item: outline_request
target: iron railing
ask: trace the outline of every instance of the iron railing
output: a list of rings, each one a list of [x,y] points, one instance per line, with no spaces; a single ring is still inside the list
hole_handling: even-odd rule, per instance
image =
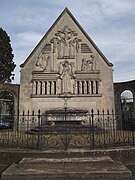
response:
[[[128,127],[128,122],[126,128],[121,127],[117,127],[118,117],[112,109],[111,113],[108,109],[105,113],[104,109],[102,112],[98,110],[96,112],[92,109],[89,113],[82,111],[57,111],[49,113],[42,114],[40,109],[36,115],[34,111],[31,113],[28,111],[27,113],[23,112],[16,116],[14,116],[14,124],[9,127],[4,127],[0,126],[0,147],[24,149],[35,149],[39,150],[58,149],[64,149],[66,150],[70,148],[77,148],[90,149],[105,148],[123,146],[134,146],[134,142],[135,134],[134,129],[130,123],[130,127]]]

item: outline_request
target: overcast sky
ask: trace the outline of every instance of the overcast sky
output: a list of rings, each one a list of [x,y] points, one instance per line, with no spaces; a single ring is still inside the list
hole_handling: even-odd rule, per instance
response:
[[[30,53],[57,18],[66,7],[70,10],[73,15],[88,34],[97,45],[110,62],[114,64],[113,68],[114,70],[114,82],[127,81],[135,79],[135,0],[70,0],[0,0],[0,26],[7,32],[11,39],[11,43],[14,55],[14,60],[17,66],[15,70],[15,79],[14,83],[20,83],[20,77],[19,72],[20,68],[19,65],[22,64]]]

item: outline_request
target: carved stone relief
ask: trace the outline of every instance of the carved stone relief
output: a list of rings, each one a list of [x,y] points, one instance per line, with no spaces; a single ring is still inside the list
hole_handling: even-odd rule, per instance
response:
[[[51,71],[52,70],[51,63],[51,56],[50,52],[49,52],[47,51],[49,47],[49,51],[50,51],[50,46],[45,46],[39,55],[36,63],[36,66],[40,67],[43,71]]]
[[[69,58],[70,59],[74,59],[79,50],[79,42],[81,42],[81,40],[77,38],[77,33],[69,28],[68,26],[64,26],[64,27],[60,32],[59,30],[51,40],[50,42],[52,43],[53,49],[53,53],[57,53],[57,58],[60,59],[65,59]]]
[[[91,86],[88,84],[89,82],[82,80],[77,80],[75,76],[76,72],[76,71],[81,69],[82,74],[85,70],[87,72],[96,70],[96,65],[95,56],[93,55],[91,50],[88,45],[84,43],[79,43],[83,41],[77,37],[77,33],[69,28],[68,26],[64,26],[64,28],[59,31],[56,32],[54,36],[50,41],[50,44],[45,44],[37,59],[36,66],[39,67],[40,71],[50,72],[53,71],[56,73],[56,79],[52,79],[46,80],[41,83],[37,84],[40,85],[40,89],[37,85],[36,89],[41,91],[36,94],[41,94],[50,95],[67,93],[76,94],[89,94],[89,93]],[[79,59],[80,55],[80,53],[88,53],[86,58],[86,54],[82,54],[84,58]],[[95,83],[92,89],[96,89],[96,85]],[[90,58],[88,58],[89,55]],[[42,91],[40,90],[43,89]],[[81,64],[81,68],[80,67]]]
[[[64,93],[73,93],[73,87],[74,77],[72,69],[73,67],[72,68],[72,63],[67,62],[69,61],[63,61],[65,62],[60,62],[59,67],[59,75],[60,73],[59,79],[61,79],[61,92]]]
[[[82,60],[81,67],[81,71],[92,71],[96,70],[96,65],[95,56],[91,55],[90,54],[90,59],[83,58]]]

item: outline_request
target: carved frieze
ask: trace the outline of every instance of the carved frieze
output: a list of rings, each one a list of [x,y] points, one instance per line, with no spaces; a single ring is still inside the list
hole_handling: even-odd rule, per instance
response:
[[[65,27],[57,31],[50,41],[51,42],[46,44],[42,49],[37,58],[36,65],[37,69],[33,74],[33,81],[36,85],[34,86],[36,90],[36,94],[43,95],[41,94],[50,95],[67,94],[69,93],[73,95],[78,94],[82,95],[83,94],[92,94],[97,91],[97,81],[94,85],[89,79],[93,77],[92,75],[94,74],[94,80],[98,73],[99,73],[96,69],[96,62],[95,57],[89,46],[80,39],[78,38],[78,34],[67,26],[63,26]],[[36,76],[34,75],[36,71]],[[91,72],[91,77],[89,76]]]
[[[50,41],[52,43],[53,49],[53,53],[56,53],[57,54],[57,58],[60,59],[74,59],[76,55],[79,51],[80,46],[79,44],[81,41],[82,40],[77,38],[77,33],[69,28],[68,26],[64,26],[64,27],[61,31],[57,31],[57,33],[55,35]]]
[[[51,60],[52,62],[51,57],[51,44],[46,44],[43,48],[39,55],[38,56],[36,64],[36,66],[40,67],[43,71],[51,71],[52,70],[51,63],[52,63]]]
[[[96,63],[95,56],[94,55],[90,55],[90,58],[89,59],[83,58],[82,60],[81,67],[81,71],[95,71],[96,69]]]

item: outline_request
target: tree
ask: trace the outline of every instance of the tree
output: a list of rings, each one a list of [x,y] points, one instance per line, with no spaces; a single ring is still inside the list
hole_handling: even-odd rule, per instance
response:
[[[15,63],[13,61],[14,54],[13,56],[12,51],[13,51],[10,43],[10,38],[6,32],[7,31],[4,31],[1,27],[0,29],[0,83],[2,83],[6,81],[7,82],[11,82],[13,80],[14,74],[11,72],[13,72],[15,67],[16,67]]]

